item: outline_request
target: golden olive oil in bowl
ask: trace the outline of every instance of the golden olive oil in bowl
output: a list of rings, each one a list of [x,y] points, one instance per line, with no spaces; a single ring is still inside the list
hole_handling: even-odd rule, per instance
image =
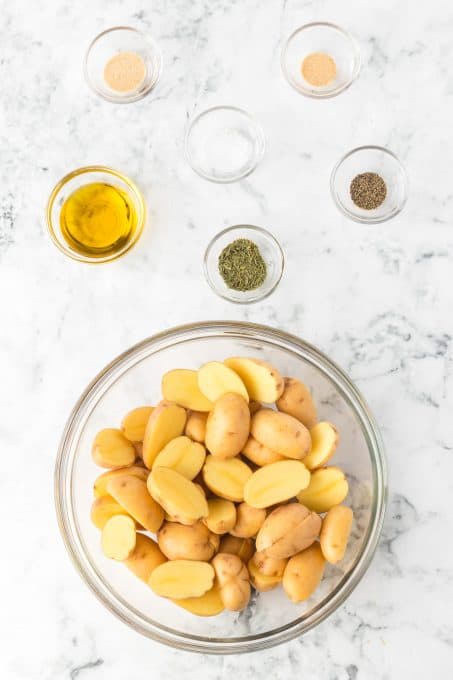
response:
[[[145,218],[145,208],[143,198],[134,183],[126,177],[112,169],[99,166],[94,166],[74,171],[61,180],[52,192],[47,209],[47,219],[50,234],[55,243],[64,253],[77,260],[85,262],[106,262],[118,258],[130,249],[137,241],[142,231]]]

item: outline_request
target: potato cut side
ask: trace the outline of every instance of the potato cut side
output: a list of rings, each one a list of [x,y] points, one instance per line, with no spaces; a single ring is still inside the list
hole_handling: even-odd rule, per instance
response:
[[[99,498],[103,496],[109,495],[107,491],[107,485],[110,480],[116,477],[126,474],[136,477],[146,482],[149,473],[148,469],[133,464],[132,466],[114,469],[115,470],[110,470],[102,474],[95,480],[93,489],[95,497]]]
[[[136,531],[134,519],[127,515],[117,515],[110,518],[106,523],[102,531],[102,548],[104,555],[112,559],[122,561],[127,559],[132,553],[136,546]]]
[[[162,507],[169,516],[183,524],[192,524],[199,519],[208,516],[208,507],[206,499],[202,491],[193,482],[174,470],[162,467],[154,467],[148,478],[148,488],[151,495]]]
[[[208,499],[208,516],[203,521],[211,532],[220,535],[227,533],[232,530],[236,523],[236,508],[233,502],[225,499],[217,499]]]
[[[215,573],[213,567],[207,562],[183,560],[173,560],[165,563],[157,567],[152,573],[149,580],[149,584],[153,591],[160,596],[172,599],[180,599],[200,597],[210,590],[213,586]]]
[[[107,487],[107,491],[126,511],[130,515],[147,530],[154,533],[160,528],[164,518],[164,513],[162,509],[151,496],[148,491],[146,482],[130,475],[125,474],[109,480]]]
[[[205,444],[206,424],[208,416],[208,412],[191,411],[188,415],[186,424],[184,434],[194,441]]]
[[[117,468],[131,465],[135,462],[136,454],[135,449],[133,445],[124,435],[120,430],[113,428],[107,428],[99,431],[93,442],[92,449],[92,456],[95,463],[101,467],[108,468]]]
[[[167,560],[156,543],[149,537],[140,533],[136,533],[136,544],[135,548],[129,557],[124,562],[128,569],[144,582],[148,583],[150,577],[155,568]]]
[[[308,429],[300,422],[295,418],[287,414],[269,409],[262,409],[252,416],[250,431],[252,435],[259,443],[284,457],[299,460],[304,459],[311,449],[311,438]]]
[[[178,472],[189,480],[193,480],[198,474],[202,468],[206,455],[205,447],[201,443],[194,442],[186,436],[179,436],[171,441],[162,449],[153,462],[153,467],[164,467],[172,469]]]
[[[103,529],[103,528],[108,520],[115,515],[125,514],[125,509],[113,498],[108,494],[94,500],[91,507],[91,513],[90,515],[92,523],[99,529]]]
[[[142,442],[144,437],[146,426],[150,416],[154,409],[152,406],[142,406],[133,409],[126,414],[123,419],[121,425],[121,429],[125,437],[132,442]]]
[[[276,403],[277,409],[294,417],[304,424],[310,430],[315,424],[317,420],[317,410],[309,389],[300,381],[294,378],[286,377],[284,380],[284,389],[282,394]]]
[[[227,393],[219,398],[214,404],[213,408],[208,417],[206,425],[206,447],[212,455],[221,458],[232,458],[240,453],[247,441],[250,431],[250,414],[247,403],[242,396],[232,393]]]
[[[258,508],[266,508],[293,498],[297,494],[303,489],[307,487],[310,481],[310,473],[302,462],[293,460],[286,460],[273,463],[257,470],[253,474],[246,483],[244,489],[244,498],[247,503],[253,507]]]
[[[198,384],[201,391],[212,403],[227,393],[233,393],[238,394],[244,398],[247,403],[249,400],[249,396],[246,387],[236,372],[221,362],[213,361],[203,365],[198,372]]]
[[[227,359],[223,362],[236,373],[244,383],[251,400],[267,403],[273,403],[277,401],[283,392],[284,386],[284,382],[282,377],[278,370],[263,360],[248,358],[232,357]]]
[[[312,444],[310,453],[304,459],[304,463],[308,469],[313,470],[323,466],[327,463],[334,454],[338,445],[339,437],[338,432],[333,424],[323,421],[316,424],[310,431]]]
[[[158,453],[173,439],[183,434],[186,421],[186,411],[182,407],[172,403],[162,403],[154,410],[149,419],[146,428],[143,443],[143,460],[146,466],[150,469]]]
[[[247,481],[252,475],[252,470],[242,461],[237,458],[223,459],[208,455],[203,470],[203,478],[209,489],[222,498],[237,502],[244,500],[244,487]]]
[[[314,543],[307,549],[290,558],[286,566],[283,578],[283,587],[288,597],[295,603],[306,600],[317,588],[322,578],[324,572],[325,562],[319,543]]]
[[[332,466],[333,467],[321,468],[313,471],[309,485],[297,494],[298,501],[310,509],[318,513],[323,513],[329,511],[333,506],[338,505],[345,499],[348,493],[348,483],[342,470]]]
[[[210,400],[200,389],[198,382],[198,371],[187,369],[176,369],[165,373],[162,379],[162,393],[165,399],[181,406],[195,411],[206,412],[211,410],[212,404]]]
[[[352,525],[353,517],[353,511],[348,507],[342,505],[338,505],[331,508],[327,513],[323,521],[320,537],[320,543],[323,555],[329,563],[335,564],[343,559],[347,545]]]
[[[224,609],[218,586],[215,582],[214,586],[202,596],[183,599],[177,599],[173,600],[174,603],[190,612],[198,616],[207,617],[214,616],[220,614]]]

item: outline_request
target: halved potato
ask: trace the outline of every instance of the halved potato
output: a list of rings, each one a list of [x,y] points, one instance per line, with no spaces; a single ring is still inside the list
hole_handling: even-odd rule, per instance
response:
[[[148,488],[151,495],[162,507],[171,518],[183,524],[189,525],[202,518],[208,516],[208,507],[206,499],[203,492],[193,482],[174,470],[162,467],[154,467],[148,478]]]
[[[342,470],[337,467],[332,467],[320,468],[312,472],[309,485],[297,494],[297,500],[311,510],[318,513],[328,512],[333,506],[341,504],[348,494],[348,482]]]
[[[208,412],[190,411],[187,418],[184,434],[194,441],[200,443],[204,444],[206,433],[206,424],[208,416]]]
[[[212,491],[220,497],[229,500],[237,502],[244,500],[244,487],[246,482],[252,475],[252,470],[242,461],[237,458],[223,459],[208,455],[203,470],[203,477],[206,484]]]
[[[124,435],[121,431],[115,428],[106,428],[97,433],[92,446],[92,456],[95,463],[101,467],[108,468],[115,468],[128,466],[133,464],[136,458],[136,454],[134,446]]]
[[[98,498],[108,495],[107,489],[107,485],[110,479],[127,474],[136,477],[146,482],[149,472],[148,468],[144,468],[137,465],[131,465],[133,466],[119,468],[107,471],[96,478],[93,489],[95,497]]]
[[[249,396],[251,400],[267,403],[273,403],[277,401],[283,392],[284,386],[284,382],[282,377],[278,370],[265,361],[258,359],[239,357],[232,357],[225,360],[225,364],[237,374],[245,385]]]
[[[227,533],[232,530],[236,523],[236,508],[233,502],[225,499],[218,498],[208,499],[208,515],[203,521],[211,532],[220,535]]]
[[[115,515],[108,520],[102,530],[102,548],[104,555],[112,559],[122,561],[130,557],[136,546],[136,531],[134,519],[127,515]]]
[[[90,517],[92,522],[97,528],[102,530],[108,520],[113,516],[125,514],[125,509],[108,494],[94,500],[92,504]]]
[[[202,468],[206,455],[205,447],[201,443],[194,442],[186,436],[179,436],[168,443],[160,452],[154,460],[153,467],[166,467],[177,471],[189,480],[193,480],[198,474]]]
[[[124,417],[121,424],[121,429],[125,437],[132,442],[142,442],[144,437],[146,426],[150,416],[154,409],[152,406],[141,406],[129,411]]]
[[[177,404],[185,408],[202,412],[209,411],[212,407],[212,403],[199,388],[197,371],[188,369],[176,369],[165,373],[162,379],[162,392],[164,399]]]
[[[327,463],[334,454],[338,445],[339,437],[338,432],[333,424],[323,421],[316,424],[310,431],[312,444],[310,453],[304,459],[304,463],[308,469],[313,470],[323,466]]]
[[[199,597],[203,595],[213,587],[215,573],[213,568],[210,564],[206,562],[187,560],[174,560],[166,562],[155,569],[152,573],[149,580],[149,584],[153,591],[160,596],[172,599],[181,599]]]
[[[286,377],[284,380],[284,389],[282,394],[276,403],[277,409],[294,417],[304,424],[309,430],[314,426],[317,420],[317,410],[309,389],[300,381],[294,378]]]
[[[255,508],[266,508],[291,499],[303,489],[307,487],[310,481],[310,473],[302,462],[294,460],[282,460],[268,465],[258,469],[253,474],[246,482],[244,488],[244,498],[247,503]]]
[[[242,450],[242,454],[255,464],[260,467],[285,459],[285,457],[274,451],[273,451],[259,442],[251,435],[250,435]]]
[[[186,412],[184,408],[173,403],[164,402],[155,408],[148,421],[143,442],[143,461],[148,468],[151,468],[155,458],[162,449],[173,439],[183,434],[186,421]]]
[[[107,482],[107,491],[126,511],[130,515],[147,530],[154,533],[159,529],[164,519],[164,513],[161,507],[151,496],[148,491],[146,482],[130,475],[125,474],[111,479]]]
[[[244,398],[247,403],[249,400],[249,396],[246,387],[236,372],[231,369],[222,362],[213,361],[203,365],[198,371],[198,384],[201,391],[211,402],[215,402],[219,398],[228,393],[233,393],[238,394]]]
[[[214,582],[214,586],[202,596],[183,599],[174,599],[173,602],[179,606],[196,615],[205,617],[214,616],[220,614],[224,609],[218,585]]]
[[[299,421],[295,418],[285,413],[268,409],[262,409],[252,416],[250,431],[252,436],[260,443],[266,447],[287,458],[292,458],[298,460],[302,460],[310,452],[311,446],[311,438],[308,429]]]
[[[134,550],[130,556],[124,562],[127,567],[139,578],[147,584],[151,575],[155,568],[167,560],[156,543],[151,538],[144,534],[136,533],[136,545]]]

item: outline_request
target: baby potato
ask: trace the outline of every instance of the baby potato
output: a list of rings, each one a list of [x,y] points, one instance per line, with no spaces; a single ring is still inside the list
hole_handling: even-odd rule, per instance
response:
[[[254,537],[258,532],[263,523],[266,518],[266,510],[252,507],[245,502],[243,502],[238,505],[236,510],[237,516],[236,522],[234,526],[230,531],[231,535],[242,538],[247,538]]]
[[[107,484],[107,491],[125,510],[130,515],[147,530],[154,533],[160,528],[164,518],[164,514],[162,509],[158,503],[152,498],[148,491],[146,481],[127,474],[110,479]]]
[[[282,576],[276,575],[268,575],[262,572],[252,558],[248,563],[248,569],[250,581],[255,589],[260,592],[267,592],[277,587],[282,582]]]
[[[160,596],[172,599],[182,599],[200,597],[210,590],[213,586],[215,574],[214,569],[209,563],[200,561],[184,560],[172,560],[164,563],[155,568],[151,574],[149,584],[153,591]]]
[[[260,443],[251,435],[250,435],[242,450],[242,454],[248,458],[252,462],[260,467],[285,459],[285,457],[279,454]]]
[[[136,531],[134,519],[127,515],[115,515],[108,519],[102,530],[102,549],[105,556],[120,561],[126,560],[132,553],[136,546]]]
[[[204,444],[206,433],[206,422],[209,414],[197,411],[190,411],[187,418],[184,434],[194,441],[200,443]]]
[[[313,470],[323,466],[327,463],[334,454],[338,444],[339,437],[338,432],[333,424],[323,421],[316,424],[310,431],[312,443],[311,451],[304,459],[304,463],[308,469]]]
[[[277,559],[285,559],[303,550],[311,545],[319,535],[321,527],[321,518],[315,513],[310,511],[299,503],[289,503],[273,510],[265,520],[260,529],[256,538],[256,547],[259,555],[264,552],[267,556]]]
[[[309,485],[297,494],[297,500],[311,510],[318,513],[322,513],[326,512],[336,505],[339,505],[346,497],[348,493],[348,483],[342,470],[337,467],[332,467],[320,468],[312,472]]]
[[[192,526],[183,525],[178,523],[164,523],[157,535],[159,548],[166,557],[171,560],[188,560],[209,561],[214,555],[219,545],[219,538],[208,529],[202,522],[198,521]]]
[[[317,418],[317,410],[309,390],[302,382],[294,378],[286,377],[284,380],[284,389],[280,397],[276,403],[278,410],[292,416],[298,420],[310,430],[316,424]]]
[[[236,508],[233,502],[228,500],[215,498],[208,500],[208,515],[203,521],[211,532],[215,534],[220,535],[227,533],[235,526],[237,513],[236,512]]]
[[[143,407],[138,407],[128,412],[124,417],[121,424],[121,429],[125,437],[132,442],[143,442],[146,426],[150,416],[154,409],[150,406],[141,406]]]
[[[322,578],[324,572],[325,562],[319,543],[313,543],[310,547],[290,558],[286,566],[283,577],[283,587],[287,595],[293,602],[297,603],[308,599],[318,586]]]
[[[347,545],[351,529],[353,518],[353,513],[350,508],[342,505],[332,506],[324,518],[320,535],[320,544],[322,552],[326,560],[330,563],[335,564],[343,559]]]
[[[187,369],[176,369],[165,373],[162,379],[162,393],[166,401],[173,402],[187,409],[203,412],[211,411],[212,403],[200,390],[198,383],[198,371]]]
[[[125,509],[108,494],[97,498],[93,502],[91,508],[91,515],[90,515],[92,523],[99,529],[103,529],[107,521],[112,517],[116,515],[121,515],[125,514]]]
[[[107,485],[110,479],[127,474],[146,481],[149,473],[148,469],[135,465],[119,468],[107,471],[96,478],[93,489],[95,497],[98,498],[108,495],[107,489]]]
[[[250,414],[247,403],[239,394],[227,393],[216,400],[207,420],[205,441],[207,449],[214,456],[225,459],[234,457],[240,453],[248,438],[250,430]]]
[[[135,548],[129,557],[123,563],[139,578],[146,583],[148,583],[150,575],[155,568],[167,561],[157,544],[149,537],[146,534],[136,533],[136,544]]]
[[[153,467],[147,482],[149,491],[154,500],[162,506],[166,513],[182,524],[189,525],[193,524],[197,520],[208,516],[208,507],[206,499],[203,492],[192,482],[176,471],[171,469],[160,467]]]
[[[311,440],[309,431],[304,425],[292,416],[284,413],[267,409],[261,409],[252,417],[250,429],[251,434],[258,442],[284,457],[301,460],[310,452],[311,446]]]
[[[115,468],[128,466],[133,464],[136,458],[136,454],[134,446],[124,435],[120,430],[113,428],[107,428],[99,431],[93,442],[92,449],[92,457],[95,463],[101,467],[108,468]]]
[[[202,596],[193,598],[175,599],[172,601],[179,606],[196,615],[206,617],[218,615],[224,610],[223,602],[220,596],[220,591],[218,585],[214,582],[214,586]]]
[[[252,539],[248,538],[242,538],[234,537],[228,534],[221,537],[219,552],[237,555],[246,564],[251,558],[254,552],[254,543]]]
[[[158,454],[154,460],[152,467],[166,467],[177,471],[189,480],[193,480],[198,474],[202,468],[206,455],[204,445],[194,442],[186,436],[179,436],[168,443]]]
[[[283,392],[284,386],[284,382],[282,376],[276,369],[266,362],[258,359],[235,357],[231,357],[223,362],[240,377],[246,388],[249,396],[251,400],[267,403],[273,403],[277,401]]]
[[[277,558],[269,556],[266,551],[256,551],[252,558],[252,561],[260,572],[265,575],[271,577],[277,577],[282,578],[287,562],[287,558]]]
[[[250,599],[251,591],[248,572],[246,567],[240,558],[235,555],[224,553],[218,553],[212,561],[220,591],[220,596],[225,609],[232,611],[240,611],[246,607]]]
[[[143,443],[143,460],[146,466],[150,469],[158,453],[173,439],[179,436],[183,433],[186,422],[186,412],[184,408],[173,403],[163,402],[156,407],[149,418],[146,428]]]
[[[244,462],[237,458],[223,460],[210,455],[206,459],[203,469],[203,478],[207,486],[219,497],[236,502],[240,502],[244,500],[244,487],[247,481],[252,475],[252,471]]]
[[[283,502],[292,498],[301,490],[308,486],[310,479],[310,474],[302,462],[294,460],[284,460],[264,466],[255,471],[246,482],[244,486],[244,500],[250,505],[255,508],[266,508]]]
[[[249,400],[249,395],[243,382],[236,373],[221,362],[215,361],[204,364],[198,371],[198,385],[201,391],[211,402],[215,402],[221,397],[228,393],[240,394],[247,403]]]

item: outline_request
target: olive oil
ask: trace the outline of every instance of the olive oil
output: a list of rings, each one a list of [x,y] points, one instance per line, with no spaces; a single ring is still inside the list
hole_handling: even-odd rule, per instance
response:
[[[101,257],[118,252],[132,239],[137,227],[137,214],[132,200],[126,192],[119,188],[105,183],[97,182],[78,187],[64,202],[60,214],[60,224],[62,235],[72,249],[82,254],[92,257]]]

